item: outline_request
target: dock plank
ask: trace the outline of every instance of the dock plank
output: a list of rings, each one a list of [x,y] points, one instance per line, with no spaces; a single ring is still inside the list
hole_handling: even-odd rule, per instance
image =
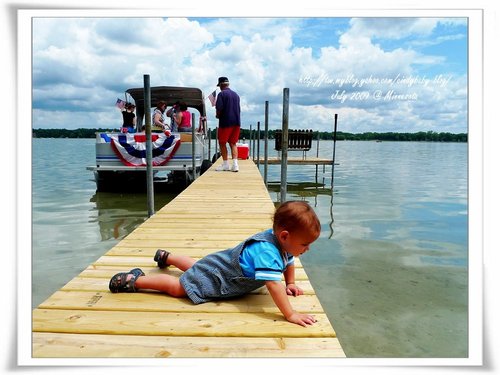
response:
[[[140,256],[127,256],[125,255],[118,257],[106,255],[103,255],[95,261],[91,268],[97,268],[94,266],[119,266],[130,267],[135,266],[148,267],[152,267],[156,269],[156,263],[153,259],[153,255],[147,256],[148,257]],[[296,258],[294,264],[296,268],[303,268],[299,258]],[[167,272],[175,270],[175,267],[167,267],[162,271]],[[201,259],[197,257],[193,257],[196,259]]]
[[[335,337],[335,333],[325,314],[316,314],[318,322],[306,328],[287,322],[280,313],[249,313],[245,312],[229,313],[197,313],[175,312],[168,314],[162,312],[140,311],[116,311],[66,310],[44,309],[39,308],[33,312],[33,329],[37,332],[71,333],[90,334],[136,335],[183,336],[222,337]]]
[[[116,273],[130,270],[133,266],[127,267],[102,266],[95,264],[82,271],[80,276],[85,277],[100,277],[105,278],[108,280]],[[146,274],[155,274],[166,273],[175,276],[180,276],[181,271],[175,268],[168,269],[167,271],[161,270],[156,267],[147,267],[140,267]],[[303,268],[297,268],[295,273],[296,275],[296,280],[303,280],[307,278],[307,274]]]
[[[257,313],[266,312],[279,313],[278,308],[272,303],[271,298],[268,294],[253,294],[240,298],[227,301],[210,302],[193,306],[189,300],[173,298],[157,292],[151,293],[132,293],[113,295],[105,291],[92,292],[71,290],[69,291],[58,291],[41,304],[38,308],[49,309],[75,309],[96,310],[147,311],[170,312],[210,312],[215,311],[219,313],[250,312]],[[291,304],[298,311],[314,314],[323,312],[320,303],[315,295],[305,295],[298,298],[291,298]]]
[[[82,277],[78,276],[70,281],[59,290],[64,291],[86,291],[107,292],[108,290],[109,278],[100,278]],[[300,287],[306,295],[315,294],[313,287],[309,281],[310,280],[296,280],[296,285]],[[263,287],[251,292],[251,294],[268,294],[267,288]]]
[[[343,351],[337,338],[328,337],[320,338],[270,338],[266,337],[252,338],[227,337],[213,345],[213,339],[198,336],[188,337],[169,336],[109,335],[88,334],[84,335],[53,333],[35,333],[33,338],[34,348],[40,358],[93,357],[99,357],[118,358],[127,357],[142,358],[170,358],[229,357],[242,358],[246,357],[257,358],[290,358],[315,357],[320,358],[343,357]]]
[[[334,163],[333,159],[314,157],[309,156],[305,157],[287,157],[287,165],[333,165]],[[272,157],[268,157],[268,164],[271,165],[281,164],[281,157],[274,157],[270,156]],[[263,158],[259,160],[256,159],[255,162],[259,161],[260,164],[264,165],[264,160]]]
[[[171,267],[160,271],[153,259],[156,249],[161,248],[191,256],[198,259],[212,252],[232,247],[256,232],[270,228],[275,207],[254,163],[249,160],[240,160],[240,173],[216,172],[213,167],[175,198],[46,300],[32,311],[33,358],[94,357],[98,358],[247,357],[346,357],[333,327],[322,307],[299,259],[296,259],[296,283],[304,289],[304,295],[289,298],[295,310],[314,314],[319,322],[306,328],[287,322],[277,308],[265,287],[239,298],[194,305],[187,299],[176,299],[158,292],[126,293],[113,294],[107,289],[111,275],[139,266],[146,274],[163,273],[179,276],[181,271]]]

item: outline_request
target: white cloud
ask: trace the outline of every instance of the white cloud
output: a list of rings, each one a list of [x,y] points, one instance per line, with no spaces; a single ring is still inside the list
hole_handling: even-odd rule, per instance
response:
[[[404,92],[416,92],[419,96],[417,101],[388,100],[373,100],[374,90],[388,90],[387,84],[367,84],[361,88],[347,82],[342,88],[336,80],[374,77],[379,79],[400,76],[418,75],[420,67],[442,66],[446,61],[444,56],[432,55],[408,47],[437,38],[431,34],[440,20],[431,18],[374,19],[370,18],[352,19],[348,30],[342,33],[338,30],[326,29],[328,22],[322,22],[314,30],[321,39],[321,31],[330,38],[338,33],[338,44],[319,47],[297,46],[294,42],[301,32],[301,20],[281,18],[222,18],[213,20],[177,18],[69,18],[55,19],[35,19],[33,37],[34,127],[114,127],[120,120],[113,106],[115,100],[128,88],[142,86],[144,73],[150,75],[152,85],[182,85],[200,87],[206,94],[215,88],[218,76],[228,76],[232,86],[242,97],[243,127],[263,120],[265,100],[269,101],[273,128],[280,126],[283,88],[290,87],[290,126],[320,129],[329,128],[334,112],[343,117],[344,131],[355,132],[410,128],[437,128],[441,126],[453,131],[465,131],[465,120],[452,115],[466,112],[466,81],[457,76],[447,88],[431,87],[404,88]],[[341,102],[331,97],[339,88],[349,94],[365,90],[370,96]],[[385,49],[379,40],[395,40],[405,37],[407,44]],[[209,125],[214,128],[216,122],[212,108],[208,106]],[[444,41],[455,38],[456,33],[437,36]],[[327,77],[318,84],[306,84],[304,79],[316,80]],[[109,119],[110,123],[97,124],[97,118]],[[66,111],[72,115],[65,117],[60,114]],[[69,116],[75,121],[66,121]]]
[[[408,36],[409,35],[430,35],[439,20],[438,18],[406,18],[402,17],[394,18],[388,18],[380,17],[378,18],[353,18],[350,23],[351,27],[350,31],[346,34],[353,38],[362,37],[392,39],[400,39]]]

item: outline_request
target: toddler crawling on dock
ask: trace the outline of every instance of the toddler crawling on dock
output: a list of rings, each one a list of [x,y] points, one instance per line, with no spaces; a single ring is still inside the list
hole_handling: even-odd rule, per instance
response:
[[[265,285],[278,308],[288,321],[305,327],[317,322],[313,315],[299,313],[294,311],[288,299],[288,295],[297,296],[304,293],[295,283],[294,257],[299,256],[309,250],[309,246],[319,237],[321,229],[319,220],[313,209],[306,202],[296,201],[287,201],[276,209],[273,219],[273,228],[256,234],[247,239],[233,248],[210,254],[198,261],[185,255],[177,255],[161,249],[157,250],[154,259],[161,269],[171,265],[185,272],[179,278],[168,274],[146,275],[138,267],[126,273],[118,273],[111,278],[109,288],[111,292],[134,292],[145,289],[160,291],[174,297],[187,297],[196,304],[244,295]],[[280,281],[284,274],[285,284]]]

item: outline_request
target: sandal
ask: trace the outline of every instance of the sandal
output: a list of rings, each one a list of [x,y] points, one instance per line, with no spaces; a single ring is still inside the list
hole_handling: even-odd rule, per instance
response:
[[[154,257],[154,261],[156,261],[158,265],[158,267],[162,269],[167,267],[170,265],[167,263],[167,259],[170,254],[168,251],[160,249],[158,249]]]
[[[127,272],[117,274],[112,277],[109,283],[109,288],[112,293],[119,293],[128,292],[126,293],[136,292],[135,283],[136,279],[140,276],[145,276],[144,272],[140,268],[136,268]],[[133,275],[129,280],[128,275]]]

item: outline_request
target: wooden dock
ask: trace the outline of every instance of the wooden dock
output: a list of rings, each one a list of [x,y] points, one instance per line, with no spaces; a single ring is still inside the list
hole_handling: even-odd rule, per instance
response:
[[[209,253],[233,246],[256,232],[270,228],[274,206],[257,168],[251,160],[240,160],[240,173],[218,172],[211,168],[179,195],[71,281],[33,310],[32,319],[33,358],[123,358],[252,357],[320,357],[327,358],[346,356],[299,260],[296,258],[297,282],[305,291],[305,295],[289,299],[296,310],[314,314],[319,322],[306,328],[286,322],[264,287],[239,299],[194,305],[187,299],[177,299],[156,292],[146,293],[114,294],[108,291],[108,280],[116,273],[139,267],[147,274],[165,272],[178,276],[181,271],[171,268],[159,270],[152,258],[159,247],[199,258]]]
[[[333,159],[322,158],[316,157],[306,157],[287,157],[287,165],[333,165],[334,163]],[[281,164],[281,157],[268,157],[268,161],[267,161],[269,165],[274,165]],[[256,158],[255,162],[259,162],[260,164],[264,165],[265,161],[262,157],[258,161]]]

